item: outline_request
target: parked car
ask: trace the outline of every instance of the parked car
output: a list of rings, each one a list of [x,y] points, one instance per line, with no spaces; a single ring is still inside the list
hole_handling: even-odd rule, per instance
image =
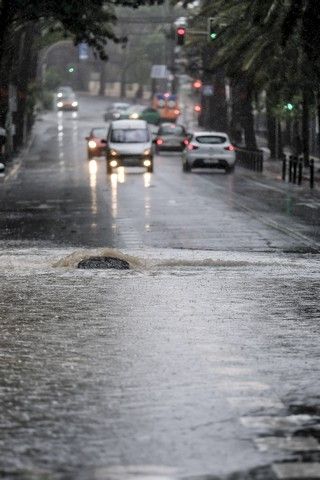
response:
[[[87,143],[87,154],[88,160],[94,157],[100,156],[104,156],[106,151],[106,142],[105,142],[107,135],[107,131],[106,127],[95,127],[91,129],[89,136],[86,137]]]
[[[193,168],[213,168],[224,169],[227,173],[231,173],[234,169],[236,157],[235,152],[235,148],[231,143],[229,138],[226,133],[207,131],[194,132],[188,144],[184,150],[182,158],[183,171],[188,172]]]
[[[104,115],[104,119],[105,121],[114,120],[120,119],[121,113],[122,112],[126,111],[130,106],[130,104],[129,103],[121,102],[115,102],[108,106]]]
[[[57,94],[57,102],[56,104],[58,111],[78,111],[78,101],[74,92],[73,91],[71,92],[61,91]],[[59,93],[60,94],[62,94],[63,95],[58,97]]]
[[[157,136],[155,140],[155,149],[157,153],[163,150],[170,150],[183,151],[185,147],[189,142],[189,136],[185,129],[182,125],[178,125],[173,123],[162,123],[159,128]]]
[[[107,148],[106,152],[107,168],[107,172],[111,173],[113,168],[121,166],[145,166],[148,172],[153,172],[153,157],[151,133],[146,121],[142,120],[118,120],[112,122],[110,126],[106,142]]]

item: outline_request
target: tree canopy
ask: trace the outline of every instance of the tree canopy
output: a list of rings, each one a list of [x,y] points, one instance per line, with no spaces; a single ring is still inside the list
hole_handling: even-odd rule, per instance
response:
[[[104,47],[108,39],[119,41],[118,37],[113,33],[112,24],[116,23],[115,7],[119,5],[137,8],[142,5],[160,4],[163,0],[0,0],[0,30],[2,30],[1,40],[5,40],[5,34],[13,29],[18,29],[30,22],[36,22],[44,19],[46,23],[57,22],[66,33],[72,35],[76,43],[82,41],[86,42],[97,51],[102,58],[104,57]]]

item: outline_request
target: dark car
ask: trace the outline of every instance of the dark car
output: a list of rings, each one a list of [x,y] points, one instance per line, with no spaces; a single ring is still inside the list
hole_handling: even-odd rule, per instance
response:
[[[185,129],[182,125],[178,125],[171,123],[162,123],[159,128],[157,136],[155,140],[155,149],[157,153],[163,150],[183,151],[189,141],[189,135]]]
[[[130,103],[120,102],[115,102],[110,105],[106,110],[104,115],[104,119],[105,121],[114,120],[120,119],[121,113],[125,111],[130,107]]]
[[[61,111],[78,111],[78,101],[74,92],[72,91],[67,91],[63,90],[65,91],[58,91],[57,97],[57,101],[56,105],[58,110]]]
[[[86,137],[87,143],[87,150],[88,160],[94,157],[101,156],[105,156],[106,148],[106,143],[107,131],[106,127],[94,127],[90,132],[89,136]]]

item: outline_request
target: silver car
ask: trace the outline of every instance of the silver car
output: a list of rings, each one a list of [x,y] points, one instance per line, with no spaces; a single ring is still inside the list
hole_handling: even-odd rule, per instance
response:
[[[236,159],[235,148],[231,143],[227,133],[208,131],[201,131],[193,133],[188,144],[185,149],[182,155],[182,159],[183,171],[190,172],[192,168],[211,168],[224,169],[227,173],[231,173],[234,169]]]
[[[147,122],[143,120],[119,120],[111,122],[106,142],[106,148],[107,172],[111,173],[113,168],[121,166],[141,166],[146,168],[148,172],[153,172],[153,161],[152,138]]]

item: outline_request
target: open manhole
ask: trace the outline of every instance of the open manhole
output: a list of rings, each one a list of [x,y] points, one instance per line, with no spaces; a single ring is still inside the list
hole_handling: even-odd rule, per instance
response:
[[[130,265],[126,260],[115,257],[107,256],[94,256],[81,260],[78,264],[78,269],[108,269],[125,270],[130,269]]]

